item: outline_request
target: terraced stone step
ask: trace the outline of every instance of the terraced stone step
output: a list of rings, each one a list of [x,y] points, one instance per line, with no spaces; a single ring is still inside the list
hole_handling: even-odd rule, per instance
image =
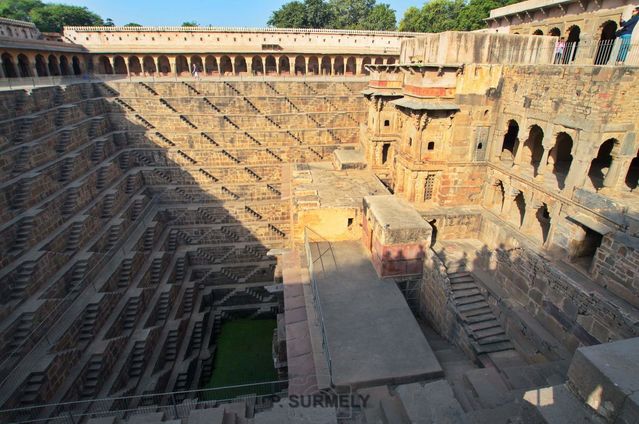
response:
[[[473,287],[468,287],[470,288],[455,290],[453,288],[453,297],[454,299],[458,299],[477,295],[481,295],[481,293],[477,288]]]
[[[470,323],[474,323],[481,322],[489,320],[494,320],[495,318],[492,312],[488,306],[474,311],[470,311],[463,314],[461,314],[465,322]]]
[[[474,331],[478,331],[494,327],[501,327],[500,323],[493,316],[492,319],[487,320],[473,323],[469,325],[469,329],[470,328]]]
[[[505,333],[501,326],[497,325],[492,327],[473,331],[472,336],[477,340],[484,340],[491,337],[502,335],[506,337]]]
[[[458,311],[462,313],[467,313],[482,309],[487,309],[485,310],[490,311],[489,307],[485,300],[483,298],[476,300],[471,301],[473,302],[463,304],[457,307]]]
[[[474,294],[476,295],[457,297],[455,297],[455,302],[461,309],[461,307],[469,304],[482,303],[486,303],[484,297],[480,294]]]

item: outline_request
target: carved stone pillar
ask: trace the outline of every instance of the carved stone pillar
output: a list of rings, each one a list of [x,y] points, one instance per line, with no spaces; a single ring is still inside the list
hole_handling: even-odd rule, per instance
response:
[[[362,72],[363,57],[356,57],[356,68],[354,74],[355,75],[360,75]]]
[[[502,215],[509,218],[513,206],[515,202],[515,198],[522,192],[520,190],[512,188],[508,188],[510,189],[505,189],[504,202],[502,210]]]
[[[633,158],[617,156],[613,156],[612,159],[611,164],[603,182],[603,186],[608,189],[613,189],[611,190],[619,189],[622,184],[620,183],[624,180],[631,162]]]
[[[172,56],[168,57],[168,60],[170,68],[170,73],[171,73],[175,76],[177,76],[176,58],[175,56]]]

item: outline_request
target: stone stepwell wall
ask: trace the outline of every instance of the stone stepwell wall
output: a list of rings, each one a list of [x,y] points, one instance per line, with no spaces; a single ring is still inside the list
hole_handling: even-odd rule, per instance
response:
[[[532,243],[520,235],[506,223],[488,212],[483,212],[476,234],[463,233],[463,237],[481,240],[485,245],[468,270],[485,279],[490,277],[491,283],[481,289],[488,297],[489,303],[513,340],[522,341],[550,358],[566,356],[580,346],[603,343],[638,336],[637,327],[639,316],[633,307],[602,287],[589,280],[568,266],[539,253]],[[426,261],[421,285],[420,306],[421,312],[441,334],[468,351],[468,341],[454,315],[449,277],[441,260],[432,252]],[[626,246],[616,245],[614,240],[607,236],[598,255],[607,255],[611,250],[626,249],[625,255],[616,255],[615,263],[626,261],[631,264],[631,249]],[[449,234],[445,225],[437,234],[440,241],[456,237],[458,232],[453,225]],[[471,214],[464,221],[476,221],[477,214]],[[443,217],[438,216],[438,222],[448,222]],[[455,220],[462,219],[459,214],[454,214]]]
[[[0,407],[27,407],[28,419],[48,412],[32,405],[147,392],[196,389],[211,376],[215,336],[222,320],[238,314],[255,317],[272,315],[278,308],[278,299],[263,288],[274,281],[274,260],[266,255],[267,249],[287,246],[290,230],[288,201],[282,198],[282,170],[288,163],[324,160],[337,147],[356,144],[364,109],[363,100],[353,95],[364,87],[358,81],[290,83],[262,81],[258,82],[137,83],[81,84],[2,93],[1,131],[0,204],[2,314],[0,324]]]

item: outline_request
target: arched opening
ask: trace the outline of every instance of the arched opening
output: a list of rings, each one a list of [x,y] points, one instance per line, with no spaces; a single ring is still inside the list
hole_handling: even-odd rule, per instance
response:
[[[113,73],[113,69],[111,64],[109,58],[105,56],[100,56],[98,63],[98,73],[101,74],[111,74]],[[51,62],[49,58],[49,71],[51,75],[53,75],[51,72]]]
[[[63,55],[63,56],[60,57],[60,67],[61,75],[62,75],[66,76],[71,74],[71,73],[67,57]]]
[[[190,59],[191,66],[190,71],[193,72],[193,66],[195,65],[198,71],[198,73],[202,73],[204,68],[203,69],[203,65],[201,57],[197,55],[193,55]]]
[[[382,147],[382,154],[381,163],[384,164],[387,162],[389,156],[389,152],[391,144],[389,143],[384,143]]]
[[[573,26],[568,29],[568,37],[566,41],[567,42],[566,47],[567,54],[566,59],[567,62],[574,61],[577,52],[578,46],[580,39],[580,27],[576,25]]]
[[[384,63],[384,59],[381,57],[377,57],[375,60],[375,64],[378,65],[378,64],[380,65]]]
[[[255,75],[263,75],[264,73],[264,69],[261,57],[255,55],[252,59],[252,66],[251,64],[252,69],[252,73]]]
[[[625,183],[628,188],[634,191],[638,187],[639,183],[639,150],[636,157],[632,160],[630,165],[625,179]]]
[[[142,74],[142,68],[138,57],[136,56],[130,56],[128,60],[129,64],[128,62],[129,70],[130,74],[138,76]]]
[[[127,69],[126,64],[123,57],[121,56],[115,56],[114,59],[114,68],[115,74],[127,74]]]
[[[601,29],[600,38],[596,52],[594,64],[597,65],[603,65],[608,63],[616,37],[615,34],[617,30],[617,23],[610,20],[602,24]]]
[[[501,154],[502,159],[513,160],[515,155],[516,149],[518,146],[518,137],[519,127],[518,123],[514,120],[508,120],[508,126],[507,131],[504,136],[502,145]]]
[[[356,59],[353,57],[348,57],[347,61],[346,62],[345,74],[348,75],[356,75]]]
[[[559,28],[555,27],[549,31],[548,35],[558,37],[561,35],[561,32]]]
[[[543,157],[544,150],[542,142],[544,134],[542,129],[537,125],[532,125],[530,129],[528,137],[523,146],[524,148],[522,161],[533,166],[533,177],[538,175],[542,157]]]
[[[331,73],[331,64],[330,59],[327,55],[322,58],[321,65],[321,74],[324,75],[330,75]]]
[[[493,192],[490,206],[493,211],[497,214],[501,214],[503,207],[505,199],[505,189],[503,185],[502,181],[498,180],[493,186]]]
[[[47,66],[44,58],[41,54],[37,54],[35,60],[36,71],[39,77],[43,77],[48,75],[47,68]]]
[[[276,74],[277,72],[277,66],[275,57],[274,57],[270,55],[266,57],[265,62],[265,74],[267,75],[272,74]]]
[[[144,73],[148,75],[154,75],[157,71],[155,62],[151,56],[144,56],[143,59],[143,65]]]
[[[395,64],[395,58],[393,57],[391,57],[387,59],[387,64]]]
[[[165,56],[160,56],[158,59],[158,73],[159,73],[165,76],[170,74],[171,72],[171,68],[170,63],[167,57]]]
[[[344,73],[344,62],[343,57],[339,56],[335,58],[333,68],[334,75],[343,75]]]
[[[555,146],[550,150],[548,158],[548,164],[552,166],[552,171],[557,180],[558,186],[562,190],[565,186],[565,180],[570,168],[573,158],[571,153],[573,144],[573,139],[567,134],[562,132],[557,135]]]
[[[207,75],[211,75],[215,73],[219,73],[217,61],[215,57],[210,55],[205,57],[205,66],[204,70]]]
[[[306,67],[305,58],[302,56],[298,56],[295,58],[294,71],[296,75],[305,75],[306,73]]]
[[[19,54],[17,58],[18,60],[18,68],[20,77],[28,77],[32,76],[29,67],[29,62],[27,57],[23,54]]]
[[[518,228],[522,226],[526,211],[526,203],[522,192],[519,192],[516,196],[514,200],[514,206],[511,210],[510,216],[511,220]]]
[[[17,72],[13,62],[13,59],[11,55],[7,53],[3,53],[1,57],[2,59],[2,64],[4,72],[4,75],[8,78],[16,78],[17,76]]]
[[[366,57],[363,59],[361,73],[365,75],[369,75],[369,72],[367,68],[366,70],[366,65],[370,65],[371,63],[371,59],[370,57]]]
[[[541,240],[543,245],[546,243],[550,229],[551,221],[550,215],[546,204],[544,203],[541,207],[537,209],[536,214],[536,218],[539,225],[540,235]]]
[[[308,74],[315,75],[319,75],[319,61],[317,57],[313,56],[309,58],[308,67]]]
[[[176,65],[176,74],[179,76],[186,75],[190,74],[190,71],[188,63],[186,57],[182,55],[180,55],[176,57],[175,67]]]
[[[238,75],[246,74],[247,72],[247,64],[245,58],[242,56],[236,56],[234,60],[235,64],[235,74]]]
[[[82,73],[81,65],[78,57],[77,56],[73,56],[72,59],[72,64],[73,74],[76,75],[81,75]]]
[[[280,56],[279,59],[279,73],[285,75],[289,75],[290,73],[290,62],[287,56]]]
[[[49,74],[52,76],[59,76],[60,74],[60,68],[59,66],[57,57],[51,54],[48,58],[48,62]],[[111,69],[110,63],[109,65],[109,69]]]
[[[220,71],[220,75],[227,75],[232,74],[233,69],[232,68],[232,64],[231,59],[227,56],[225,55],[220,58],[220,64],[219,62]]]
[[[543,35],[543,31],[540,29],[535,30],[532,34],[533,35],[539,36]]]
[[[436,224],[436,219],[432,219],[434,220],[429,221],[429,225],[430,224],[432,228],[431,235],[431,241],[430,245],[431,247],[435,245],[437,241],[437,237],[438,231]]]
[[[589,170],[588,175],[594,188],[597,190],[603,188],[603,181],[612,163],[612,152],[617,142],[617,140],[613,138],[605,141],[599,148],[597,156],[592,161]]]

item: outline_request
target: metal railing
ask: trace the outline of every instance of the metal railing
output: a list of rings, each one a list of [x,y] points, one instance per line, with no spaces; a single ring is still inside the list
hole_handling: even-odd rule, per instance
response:
[[[191,410],[216,407],[221,404],[233,402],[245,399],[268,408],[270,402],[287,396],[288,380],[280,380],[204,389],[106,398],[47,404],[0,410],[0,422],[23,423],[37,423],[74,424],[88,418],[111,417],[127,418],[133,415],[157,412],[163,412],[167,419],[181,419],[187,417]]]
[[[309,275],[313,296],[313,302],[319,319],[323,350],[325,355],[330,378],[332,385],[332,361],[325,329],[324,317],[319,296],[317,282],[314,276],[314,264],[318,261],[322,269],[322,273],[326,273],[323,259],[324,255],[330,252],[335,269],[337,269],[337,265],[332,247],[330,242],[306,226],[304,229],[304,243],[309,270]],[[311,251],[311,243],[315,243],[318,249],[319,256],[313,260],[313,255]],[[309,236],[309,232],[314,234],[320,241],[312,240]],[[318,243],[326,243],[328,247],[323,251]]]

